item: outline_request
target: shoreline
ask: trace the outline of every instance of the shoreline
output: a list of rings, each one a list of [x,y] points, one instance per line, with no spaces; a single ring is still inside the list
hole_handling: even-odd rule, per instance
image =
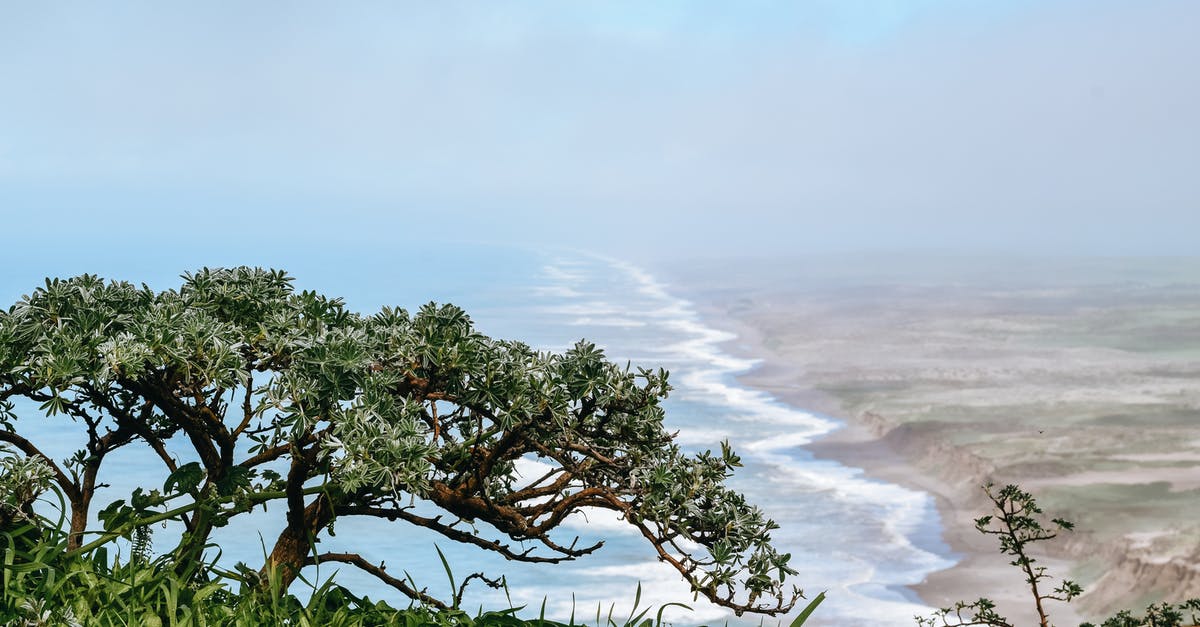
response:
[[[776,356],[763,344],[760,330],[709,303],[692,301],[705,324],[736,336],[721,345],[733,355],[758,361],[752,369],[735,377],[740,384],[769,393],[779,402],[797,410],[823,415],[837,421],[840,427],[802,446],[817,459],[833,461],[848,467],[861,469],[866,478],[899,486],[929,495],[938,513],[938,548],[914,541],[914,545],[954,562],[949,568],[930,572],[922,581],[889,587],[902,588],[901,593],[933,608],[949,606],[960,600],[970,602],[985,596],[994,601],[1017,623],[1036,621],[1022,583],[1023,577],[998,550],[993,540],[975,530],[974,519],[987,513],[988,503],[982,494],[983,477],[955,484],[922,467],[912,451],[933,444],[915,436],[902,448],[879,431],[886,428],[881,420],[871,424],[860,416],[851,416],[832,395],[795,383],[802,380],[803,370]],[[1069,605],[1059,604],[1052,609],[1054,619],[1065,624],[1077,624],[1084,619]],[[1039,554],[1038,561],[1052,573],[1067,574],[1071,563]]]
[[[1200,379],[1200,257],[1183,261],[1082,259],[961,259],[952,264],[937,259],[798,257],[785,263],[762,260],[690,262],[662,270],[707,325],[731,334],[721,349],[758,364],[736,377],[739,384],[771,394],[780,403],[833,418],[845,426],[804,445],[805,454],[862,470],[866,477],[930,494],[940,519],[940,537],[958,563],[907,586],[925,603],[938,608],[987,596],[1015,624],[1036,623],[1030,588],[991,537],[977,532],[973,520],[991,512],[982,484],[1019,485],[1031,492],[1046,515],[1075,522],[1076,530],[1035,546],[1030,554],[1048,572],[1050,588],[1069,578],[1083,586],[1084,594],[1069,604],[1054,602],[1048,612],[1057,624],[1078,624],[1081,617],[1098,623],[1124,609],[1140,614],[1152,602],[1182,603],[1200,593]]]

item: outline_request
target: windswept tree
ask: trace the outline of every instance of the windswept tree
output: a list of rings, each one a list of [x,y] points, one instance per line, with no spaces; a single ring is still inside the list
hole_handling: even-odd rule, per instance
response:
[[[668,394],[667,372],[617,367],[593,345],[582,341],[562,354],[535,351],[523,343],[492,339],[475,331],[468,316],[455,306],[427,304],[414,314],[388,307],[368,316],[348,311],[340,299],[296,290],[284,272],[241,267],[185,274],[181,288],[162,292],[88,275],[47,282],[0,315],[0,442],[20,452],[22,474],[56,486],[69,507],[70,551],[84,552],[160,521],[178,520],[186,531],[168,554],[183,566],[199,562],[214,529],[262,504],[286,508],[286,519],[262,568],[289,585],[305,566],[326,562],[351,563],[417,600],[438,603],[358,554],[319,552],[317,543],[338,517],[365,516],[409,523],[516,561],[552,563],[588,555],[602,545],[580,546],[558,527],[583,507],[612,510],[640,532],[658,558],[674,567],[699,595],[738,612],[784,613],[794,605],[800,591],[783,589],[790,559],[769,544],[775,523],[723,484],[740,461],[727,445],[718,453],[684,454],[664,428],[661,402]],[[104,530],[88,530],[103,464],[120,448],[149,446],[162,462],[162,476],[98,512]],[[79,428],[87,445],[68,460],[51,460],[23,427],[33,418],[16,412],[18,396],[31,400],[65,429]],[[522,477],[514,466],[521,459],[539,460],[546,471],[539,477]],[[28,511],[29,490],[22,502],[9,505],[8,521]]]

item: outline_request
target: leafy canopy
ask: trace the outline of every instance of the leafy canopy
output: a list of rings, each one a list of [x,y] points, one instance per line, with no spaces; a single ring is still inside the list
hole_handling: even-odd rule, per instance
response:
[[[180,288],[161,292],[92,275],[50,280],[0,315],[0,439],[41,469],[20,468],[29,486],[49,478],[69,503],[71,550],[85,552],[163,520],[181,520],[187,533],[169,553],[180,565],[199,563],[212,529],[260,504],[277,503],[287,510],[287,522],[257,577],[281,577],[285,588],[305,566],[325,562],[352,563],[416,599],[436,602],[355,553],[319,553],[317,542],[339,516],[371,516],[407,522],[519,561],[554,562],[580,557],[598,549],[560,536],[559,524],[582,507],[613,510],[641,532],[659,559],[671,564],[698,594],[737,611],[782,612],[791,608],[800,592],[783,590],[789,559],[769,543],[775,523],[723,483],[741,463],[726,444],[718,453],[684,454],[664,428],[661,402],[670,391],[666,372],[616,366],[592,343],[581,342],[561,354],[533,350],[524,343],[484,337],[459,307],[429,303],[414,313],[386,307],[370,316],[348,311],[340,299],[296,289],[283,271],[243,267],[187,273]],[[104,459],[129,444],[152,448],[163,462],[162,480],[101,511],[104,528],[93,537],[86,527]],[[26,437],[11,398],[34,400],[46,416],[65,418],[87,434],[87,446],[70,459],[57,463]],[[521,477],[515,467],[520,459],[536,459],[547,469],[541,477]],[[193,462],[182,463],[173,452],[182,448]],[[428,515],[430,504],[445,514]]]

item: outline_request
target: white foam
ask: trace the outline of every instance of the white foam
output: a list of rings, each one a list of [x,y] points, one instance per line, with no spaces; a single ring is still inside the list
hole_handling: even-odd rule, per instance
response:
[[[592,299],[577,302],[563,303],[543,306],[535,309],[541,313],[569,316],[586,317],[592,316],[601,317],[617,317],[640,318],[642,322],[654,321],[679,315],[681,311],[673,308],[653,307],[633,307],[601,300]],[[581,296],[582,292],[575,292]]]
[[[516,485],[516,489],[527,487],[533,482],[545,475],[557,466],[541,461],[531,456],[525,456],[514,460],[514,470],[517,476],[525,481]]]
[[[562,523],[565,527],[593,532],[613,533],[634,535],[640,533],[619,513],[611,510],[592,507],[583,507],[567,517]]]
[[[539,312],[572,316],[593,315],[619,315],[627,309],[605,301],[592,300],[590,301],[552,305],[539,308]]]
[[[602,622],[607,620],[610,610],[615,621],[621,623],[634,612],[633,603],[640,584],[641,598],[637,612],[651,607],[649,617],[653,617],[662,605],[669,602],[686,601],[693,610],[671,607],[663,611],[664,621],[686,624],[701,624],[723,622],[731,618],[733,613],[705,601],[692,602],[692,593],[677,571],[667,564],[656,561],[642,561],[616,565],[571,568],[562,579],[565,583],[552,589],[542,588],[519,588],[511,591],[514,604],[524,604],[529,608],[539,608],[545,598],[547,617],[565,621],[573,612],[577,620],[594,620],[598,606]]]
[[[543,313],[562,316],[567,325],[611,327],[615,333],[638,333],[617,346],[634,349],[650,358],[635,363],[653,365],[672,364],[673,399],[715,409],[722,422],[715,424],[686,424],[679,428],[677,442],[687,446],[710,446],[728,438],[747,463],[761,468],[757,486],[782,501],[777,508],[791,516],[801,516],[797,507],[788,508],[788,502],[805,494],[824,493],[835,502],[846,503],[847,512],[869,512],[870,519],[863,522],[884,536],[871,546],[872,564],[847,553],[838,565],[806,563],[804,569],[835,580],[818,582],[829,586],[830,598],[819,613],[859,623],[910,624],[907,618],[930,609],[908,601],[887,586],[915,584],[931,571],[951,565],[948,559],[917,547],[912,540],[934,512],[929,495],[863,477],[862,471],[835,463],[796,458],[796,449],[837,428],[835,421],[787,406],[768,393],[739,385],[735,378],[760,364],[758,360],[729,355],[721,346],[737,335],[704,325],[691,302],[671,295],[666,286],[647,272],[627,262],[593,255],[593,259],[619,274],[615,284],[611,275],[588,271],[587,264],[573,266],[569,274],[576,291],[589,293],[542,309]],[[662,591],[664,600],[690,597],[674,571],[667,566],[663,581],[643,579],[644,590]],[[597,566],[573,571],[580,575],[611,579],[645,572],[642,564]],[[608,533],[634,529],[610,512],[589,513],[585,527]],[[588,599],[611,598],[621,604],[631,598],[627,589],[599,583],[597,588],[589,587]],[[729,614],[704,601],[692,605],[716,613],[681,617],[682,622],[691,623],[728,618]],[[595,290],[588,281],[594,275],[604,282]],[[668,429],[678,416],[668,411]],[[613,292],[613,301],[596,297]],[[782,531],[775,533],[777,542],[785,538]],[[764,482],[776,487],[762,488]]]
[[[619,260],[610,260],[611,265],[617,269],[625,272],[635,281],[639,292],[652,298],[668,301],[673,300],[679,300],[667,293],[665,286],[646,271],[627,262]]]
[[[741,445],[741,450],[759,453],[767,453],[775,451],[788,450],[797,448],[812,442],[813,436],[809,433],[799,432],[778,435],[754,441]]]
[[[629,318],[613,317],[580,317],[568,323],[573,326],[590,326],[623,327],[628,328],[635,327],[642,327],[646,326],[646,322]]]
[[[586,278],[586,274],[582,272],[569,270],[565,266],[577,265],[559,260],[554,264],[550,264],[543,266],[542,271],[545,276],[550,279],[557,282],[578,283],[582,281]]]
[[[570,287],[555,285],[549,286],[540,286],[533,288],[533,294],[537,296],[556,298],[575,298],[583,295],[582,293]]]
[[[725,430],[700,428],[686,427],[678,429],[674,441],[679,444],[687,446],[690,445],[712,445],[731,438],[732,432]]]

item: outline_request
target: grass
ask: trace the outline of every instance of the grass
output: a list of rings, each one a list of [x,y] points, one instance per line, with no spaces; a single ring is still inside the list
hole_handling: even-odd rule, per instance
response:
[[[614,616],[614,607],[597,606],[592,624],[583,617],[577,622],[574,610],[567,624],[545,619],[545,600],[535,618],[521,618],[526,607],[509,607],[501,610],[468,612],[458,607],[437,609],[414,603],[402,609],[358,595],[330,580],[315,588],[306,602],[280,588],[278,579],[270,576],[260,588],[244,585],[236,574],[220,569],[215,563],[199,564],[180,574],[167,559],[137,559],[123,564],[103,547],[85,554],[67,554],[64,535],[52,526],[27,524],[0,532],[0,625],[30,627],[253,627],[264,626],[327,627],[494,627],[658,627],[664,625],[664,612],[671,607],[691,609],[679,603],[643,607],[640,584],[636,591],[632,610],[624,617]],[[822,592],[789,625],[800,627],[825,598]],[[450,564],[442,559],[452,588],[455,580]]]

